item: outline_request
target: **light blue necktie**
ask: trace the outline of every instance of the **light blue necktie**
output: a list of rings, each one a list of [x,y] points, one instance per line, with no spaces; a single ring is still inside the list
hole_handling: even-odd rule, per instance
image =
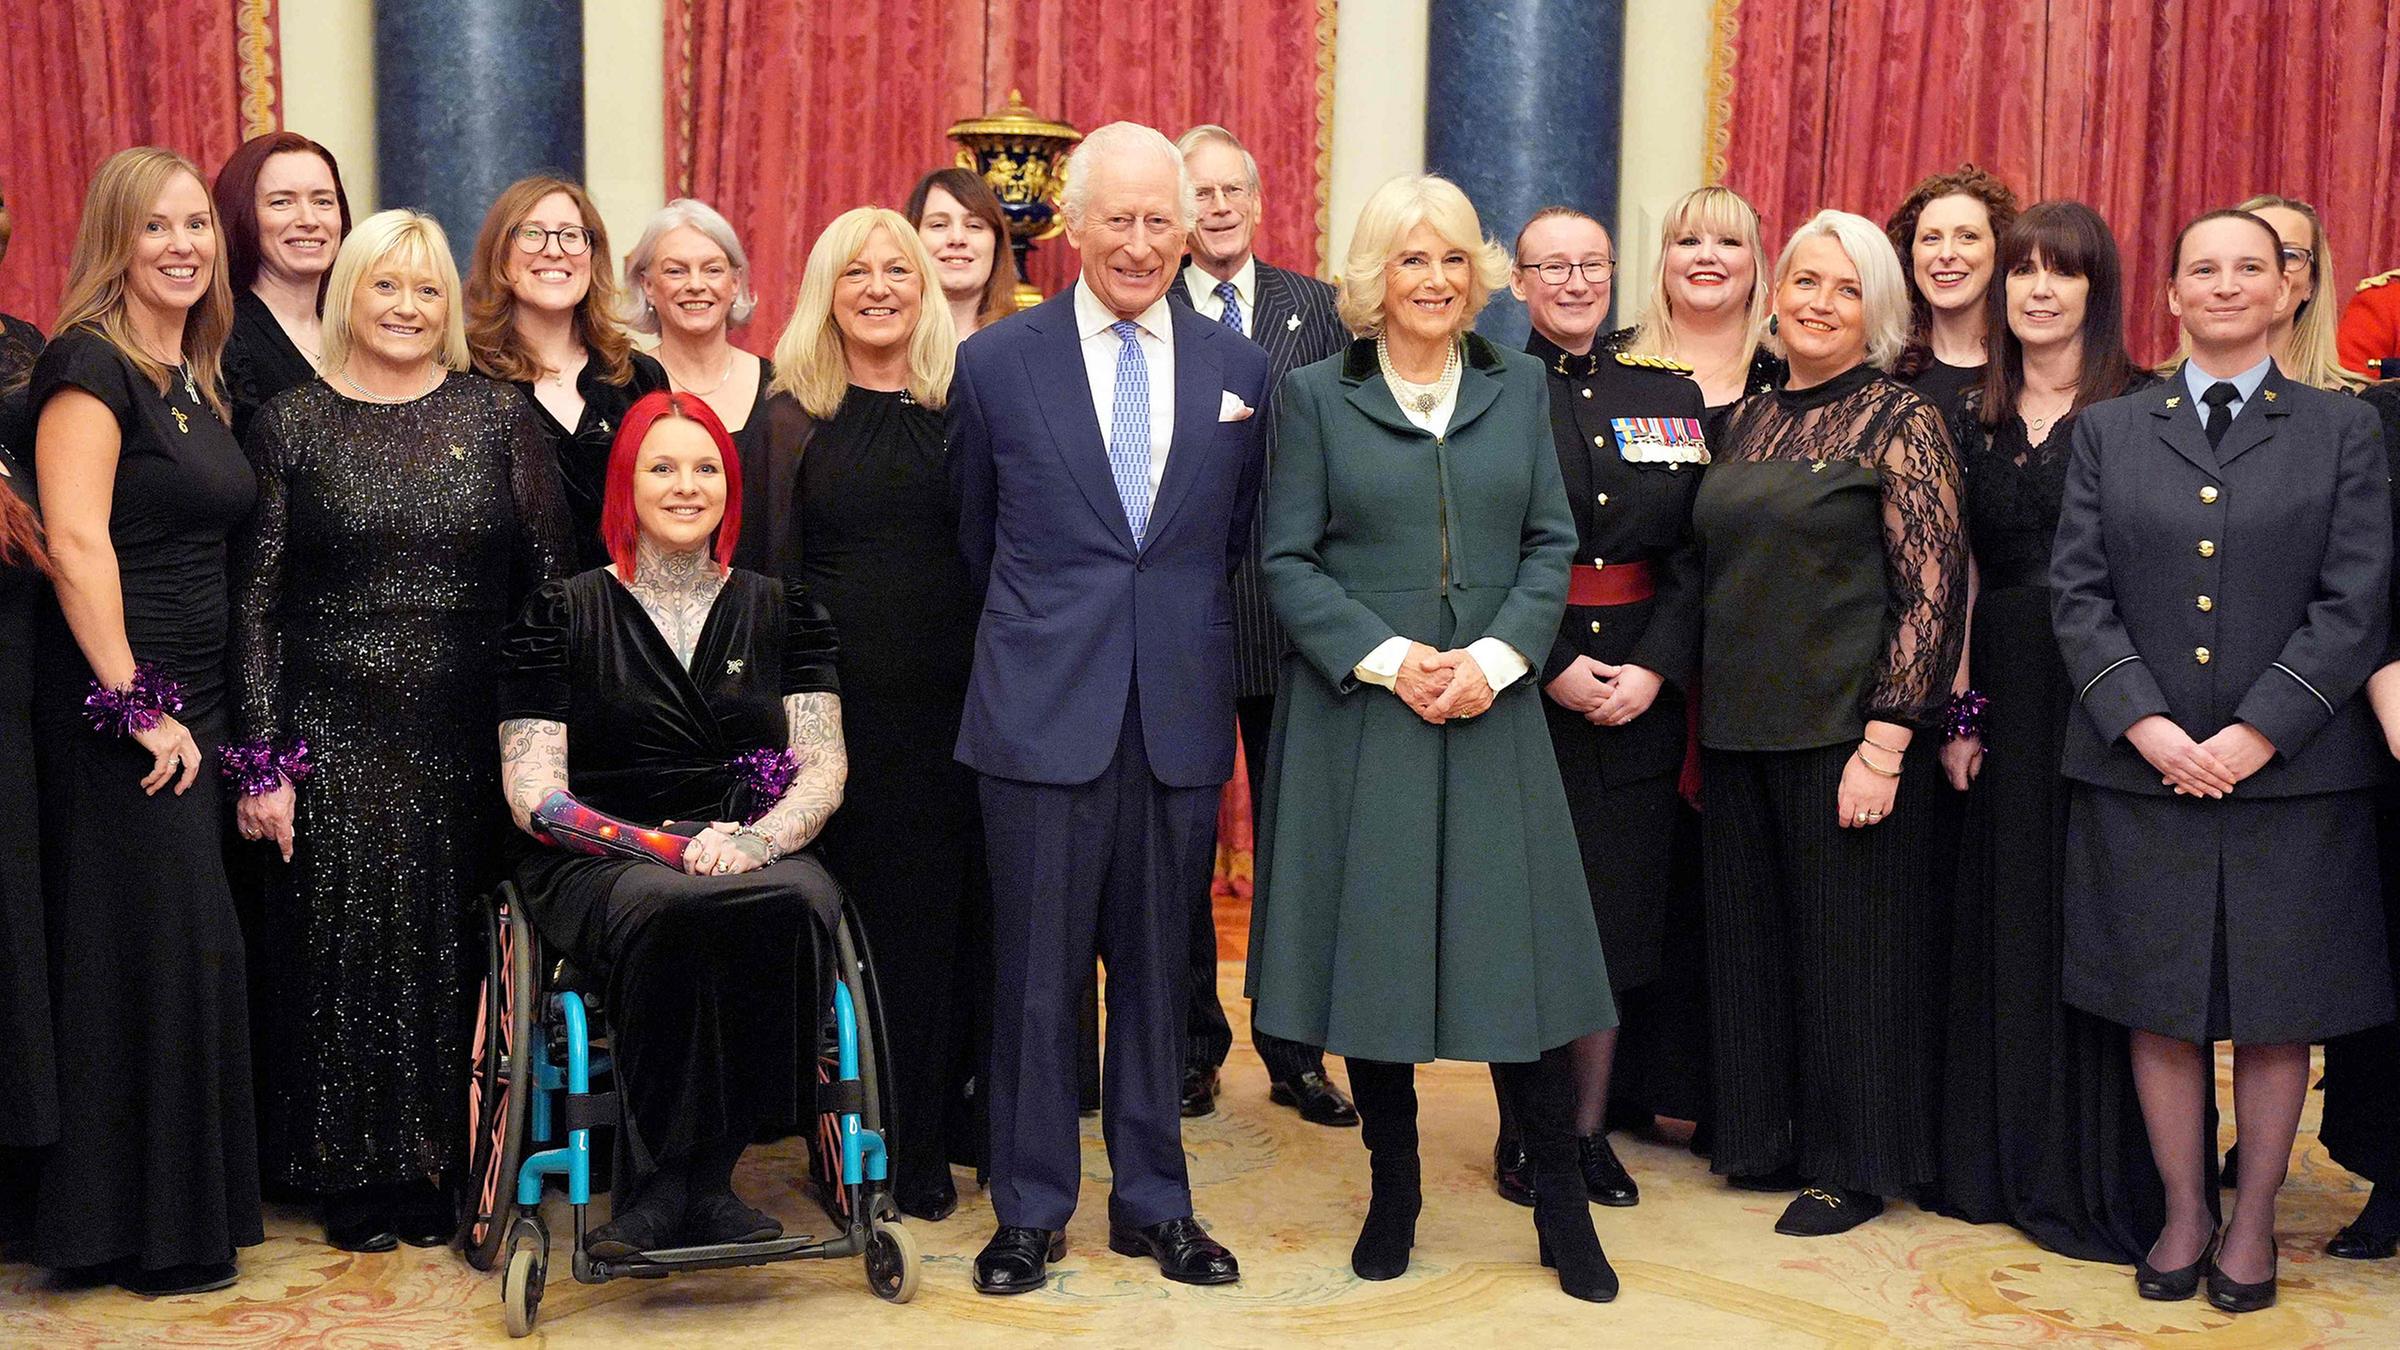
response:
[[[1121,320],[1110,325],[1122,342],[1117,358],[1108,451],[1112,473],[1136,548],[1142,546],[1151,500],[1150,467],[1151,422],[1147,363],[1136,339],[1141,327],[1132,320]]]
[[[1240,311],[1237,289],[1231,281],[1220,281],[1214,289],[1214,295],[1224,303],[1220,319],[1221,323],[1237,335],[1245,335],[1244,326]]]

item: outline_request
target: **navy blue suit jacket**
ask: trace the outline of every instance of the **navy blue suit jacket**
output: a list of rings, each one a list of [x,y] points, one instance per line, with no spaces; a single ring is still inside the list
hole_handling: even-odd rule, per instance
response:
[[[1219,420],[1226,391],[1254,410],[1264,405],[1267,358],[1258,347],[1173,305],[1174,415],[1170,453],[1148,518],[1145,545],[1137,551],[1116,489],[1092,401],[1070,291],[972,336],[960,349],[948,405],[949,455],[965,563],[985,599],[955,758],[983,774],[1029,782],[1071,786],[1097,779],[1116,754],[1129,690],[1138,684],[1145,750],[1155,777],[1175,788],[1221,785],[1232,773],[1234,724],[1230,572],[1245,547],[1263,469],[1264,413],[1235,421]]]

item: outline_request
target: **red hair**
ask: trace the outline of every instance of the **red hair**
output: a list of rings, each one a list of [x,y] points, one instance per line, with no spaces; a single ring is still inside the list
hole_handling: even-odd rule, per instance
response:
[[[707,433],[720,455],[726,482],[724,513],[715,533],[712,554],[721,569],[730,570],[740,532],[742,479],[740,459],[718,415],[698,396],[683,392],[655,391],[635,401],[621,421],[605,472],[605,489],[599,529],[604,548],[626,582],[634,581],[636,546],[639,530],[633,488],[637,459],[654,424],[664,418],[678,418],[695,423]]]

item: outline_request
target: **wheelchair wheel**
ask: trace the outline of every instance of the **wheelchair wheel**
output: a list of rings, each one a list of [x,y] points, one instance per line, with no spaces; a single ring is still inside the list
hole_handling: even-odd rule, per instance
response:
[[[520,1218],[510,1228],[502,1293],[505,1325],[511,1338],[521,1338],[530,1334],[537,1319],[546,1279],[547,1233],[538,1222]]]
[[[469,1263],[479,1271],[496,1268],[516,1217],[515,1187],[524,1151],[532,1081],[533,1014],[538,1003],[535,941],[529,925],[519,912],[512,888],[505,888],[494,899],[486,915],[486,971],[479,999],[468,1097],[470,1134],[462,1246]]]
[[[908,1303],[917,1291],[921,1273],[921,1261],[918,1246],[912,1232],[902,1224],[878,1222],[874,1225],[864,1257],[868,1288],[879,1298],[891,1303]]]

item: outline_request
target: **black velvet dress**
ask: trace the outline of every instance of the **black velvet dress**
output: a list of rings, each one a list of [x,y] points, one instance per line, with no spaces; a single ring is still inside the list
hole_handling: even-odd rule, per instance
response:
[[[605,565],[609,560],[600,540],[599,522],[605,491],[605,471],[616,431],[627,410],[643,395],[670,387],[664,368],[653,357],[637,352],[631,355],[631,376],[625,384],[610,384],[598,359],[587,360],[576,382],[585,405],[575,428],[563,427],[540,401],[531,382],[515,382],[552,444],[568,513],[574,568],[584,570]]]
[[[533,921],[548,944],[603,981],[615,1070],[629,1128],[621,1150],[638,1174],[811,1119],[815,1038],[820,1010],[817,931],[838,913],[838,891],[811,849],[748,873],[696,877],[657,863],[571,854],[512,831],[513,872]],[[839,690],[834,633],[824,611],[797,589],[736,568],[713,604],[687,669],[630,592],[605,568],[540,587],[506,635],[501,661],[499,718],[553,721],[566,727],[569,788],[585,804],[615,816],[647,822],[744,819],[766,805],[733,763],[745,752],[789,746],[787,697]]]
[[[186,792],[145,795],[138,784],[154,761],[134,740],[95,734],[82,715],[92,671],[53,607],[39,642],[35,712],[45,897],[58,1046],[59,1141],[45,1158],[37,1202],[33,1256],[46,1267],[83,1267],[124,1259],[144,1268],[227,1261],[233,1249],[262,1241],[242,941],[223,870],[220,819],[226,808],[214,753],[226,738],[227,538],[254,506],[257,484],[230,431],[177,377],[164,395],[96,331],[78,329],[54,338],[33,372],[32,407],[68,386],[90,392],[113,412],[121,433],[110,524],[128,641],[135,656],[182,683],[183,721],[207,762]]]
[[[313,382],[318,374],[310,360],[299,350],[265,302],[253,292],[244,289],[234,297],[234,321],[223,358],[223,370],[236,435],[247,445],[250,427],[260,409],[282,392]]]
[[[270,1090],[262,1105],[262,1159],[268,1182],[315,1194],[420,1181],[457,1165],[472,1007],[468,936],[478,896],[498,880],[496,848],[508,829],[499,789],[493,696],[499,635],[534,587],[565,572],[566,530],[545,439],[513,390],[475,374],[455,372],[424,397],[393,405],[349,399],[319,380],[274,399],[257,416],[247,448],[260,480],[260,503],[236,550],[234,598],[239,740],[307,743],[317,771],[296,791],[294,861],[264,861],[262,1006],[273,1011],[256,1035]]]
[[[1989,753],[1964,800],[1962,847],[1957,868],[1940,1134],[1940,1211],[1973,1222],[2010,1222],[2049,1250],[2081,1259],[2129,1263],[2142,1256],[2161,1224],[2163,1202],[2133,1088],[2126,1030],[2062,1002],[2062,872],[2069,793],[2058,767],[2074,696],[2051,623],[2050,555],[2064,484],[2073,418],[2064,419],[2035,447],[2021,418],[1987,430],[1970,401],[1954,425],[1966,487],[1968,534],[1981,581],[1970,630],[1969,678],[1990,700],[1983,737]]]
[[[949,1179],[943,1141],[947,1079],[960,1042],[982,1039],[956,989],[967,936],[989,928],[985,854],[974,774],[953,758],[980,607],[961,560],[947,482],[942,417],[902,394],[851,387],[834,417],[817,428],[797,467],[790,566],[829,611],[839,634],[845,742],[853,748],[844,805],[825,831],[825,856],[857,904],[878,964],[893,1062],[895,1193],[914,1208]]]

